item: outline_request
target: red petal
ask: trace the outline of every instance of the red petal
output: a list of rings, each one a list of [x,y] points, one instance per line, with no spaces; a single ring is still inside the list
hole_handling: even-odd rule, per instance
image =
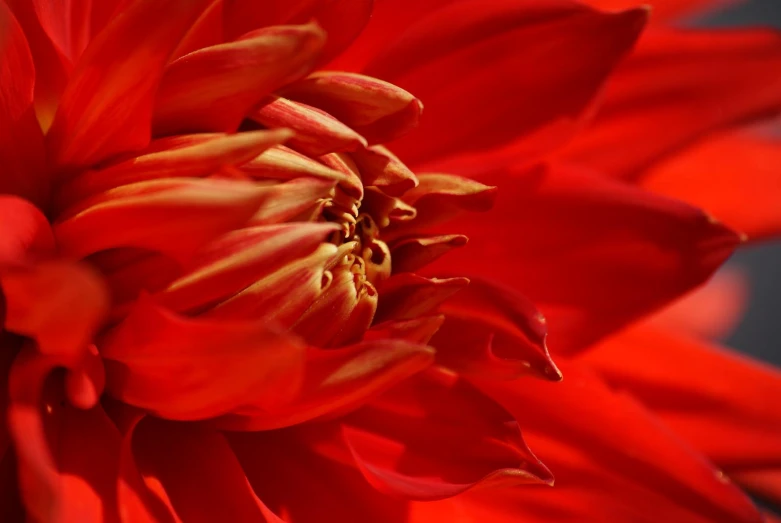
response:
[[[432,500],[453,496],[478,484],[482,486],[534,483],[552,483],[553,477],[526,446],[514,420],[504,409],[453,374],[439,370],[432,369],[395,387],[342,421],[345,440],[359,468],[369,482],[381,491],[407,498]]]
[[[781,396],[781,372],[704,342],[645,326],[637,326],[606,340],[584,354],[580,361],[599,372],[611,385],[629,391],[685,439],[711,459],[729,475],[766,470],[781,472],[781,411],[767,399]]]
[[[333,72],[317,72],[307,78],[285,88],[281,93],[286,97],[322,109],[346,124],[373,144],[388,142],[406,133],[417,125],[423,105],[410,93],[391,84],[366,76],[351,73]]]
[[[137,424],[127,437],[132,437],[132,456],[146,486],[154,497],[155,505],[171,507],[178,518],[189,523],[209,523],[217,521],[227,521],[239,523],[282,523],[263,504],[253,492],[239,463],[223,435],[205,427],[145,418]]]
[[[552,489],[519,490],[498,495],[498,499],[486,498],[507,514],[533,521],[550,521],[551,515],[565,521],[629,521],[643,523],[666,521],[701,523],[719,521],[760,523],[761,516],[748,498],[694,449],[689,446],[629,397],[611,391],[592,375],[574,365],[563,365],[566,380],[555,384],[538,380],[480,382],[479,387],[510,410],[523,424],[525,434],[530,443],[556,474],[556,486]]]
[[[675,152],[708,133],[751,120],[772,116],[781,109],[781,79],[772,72],[781,69],[781,34],[769,31],[658,31],[650,31],[640,42],[636,50],[612,77],[605,94],[605,101],[591,126],[577,137],[561,154],[567,158],[590,166],[615,177],[636,178],[655,162]]]
[[[62,381],[55,377],[47,378],[58,362],[29,350],[20,354],[11,371],[10,393],[11,401],[8,414],[8,421],[19,462],[20,483],[22,495],[28,514],[40,521],[54,521],[115,522],[119,520],[114,487],[119,459],[119,433],[100,406],[87,410],[80,410],[66,404],[62,395]]]
[[[203,177],[217,173],[223,167],[243,164],[251,160],[270,147],[282,143],[292,135],[289,131],[279,130],[275,131],[255,131],[228,135],[222,134],[202,134],[178,136],[153,141],[148,149],[136,156],[102,168],[85,172],[70,180],[64,187],[58,188],[57,200],[61,207],[77,204],[80,200],[114,188],[136,182],[178,177],[184,178],[195,177]]]
[[[355,468],[338,463],[318,454],[298,431],[272,431],[249,433],[225,433],[227,438],[256,494],[277,513],[286,516],[286,520],[304,523],[349,522],[392,523],[406,523],[407,502],[383,495],[370,486]],[[315,425],[315,431],[323,432],[332,426]]]
[[[413,272],[427,265],[455,248],[461,247],[467,244],[468,238],[462,235],[441,235],[418,238],[403,239],[393,244],[391,250],[393,263],[392,267],[394,274],[404,272]]]
[[[436,278],[427,278],[410,273],[401,273],[390,278],[382,284],[380,290],[381,298],[377,312],[377,321],[383,321],[391,319],[398,320],[412,319],[418,316],[429,314],[449,298],[468,285],[470,280],[461,277],[440,279]]]
[[[573,1],[540,2],[535,0],[465,0],[452,3],[419,20],[405,31],[367,66],[366,73],[391,82],[415,94],[427,107],[420,130],[394,145],[394,151],[407,162],[419,164],[447,156],[515,144],[514,159],[536,155],[559,143],[573,132],[585,109],[614,66],[632,46],[647,18],[647,11],[642,9],[616,14],[599,13]]]
[[[375,340],[344,348],[323,350],[311,348],[306,355],[306,366],[302,373],[303,381],[297,394],[289,403],[263,411],[249,412],[245,415],[235,415],[225,416],[217,420],[217,426],[226,430],[253,431],[275,429],[295,425],[327,415],[332,416],[356,409],[374,397],[428,367],[433,362],[433,351],[430,347],[401,340]]]
[[[652,10],[651,22],[656,23],[663,23],[673,21],[684,16],[689,16],[700,11],[709,10],[715,10],[729,4],[740,3],[741,0],[653,0],[646,3]],[[636,7],[642,3],[637,0],[585,0],[585,3],[601,9],[612,10],[621,10]]]
[[[34,87],[36,78],[32,56],[22,29],[6,4],[0,3],[0,61],[3,65],[0,75],[0,160],[4,170],[0,176],[0,193],[16,194],[40,204],[48,197],[49,186],[45,176],[45,154],[43,144],[43,135],[36,119],[33,106]]]
[[[264,408],[287,401],[299,388],[305,348],[294,339],[270,330],[266,320],[236,322],[185,319],[156,306],[148,299],[140,299],[130,314],[100,345],[101,354],[107,359],[108,390],[114,397],[168,419],[190,420],[207,418],[251,407]]]
[[[0,196],[0,222],[4,228],[3,233],[0,237],[0,267],[20,265],[41,258],[51,255],[55,249],[54,238],[47,219],[40,210],[29,202],[13,196]]]
[[[154,124],[155,134],[171,134],[185,132],[211,131],[234,132],[245,116],[270,92],[309,73],[326,37],[320,28],[313,24],[299,26],[284,26],[265,28],[244,36],[239,40],[199,50],[178,59],[169,65],[162,80],[156,99]]]
[[[210,0],[140,0],[131,4],[94,39],[81,57],[64,93],[47,139],[55,162],[61,165],[86,165],[96,163],[118,153],[140,149],[149,144],[153,103],[165,64],[187,29]],[[150,20],[167,20],[163,23],[149,24]]]
[[[415,174],[392,153],[383,146],[373,146],[352,152],[351,157],[359,168],[362,181],[365,186],[373,186],[381,188],[384,192],[392,196],[400,196],[409,190],[418,186],[419,182]]]
[[[456,230],[470,237],[468,248],[456,251],[434,263],[431,270],[437,273],[485,274],[521,292],[539,307],[549,322],[550,342],[554,354],[583,347],[630,321],[659,307],[705,281],[730,254],[739,241],[738,236],[697,209],[590,173],[558,167],[504,173],[486,181],[500,186],[496,206],[485,222],[470,216],[444,225],[442,231]]]
[[[45,262],[26,269],[5,272],[0,277],[6,306],[4,329],[33,338],[37,343],[39,350],[45,354],[59,356],[71,361],[80,359],[105,316],[108,306],[108,295],[103,283],[95,272],[86,266],[61,262]]]
[[[61,55],[70,62],[74,62],[85,48],[90,37],[90,30],[91,0],[66,0],[54,3],[44,0],[32,0],[35,11],[43,29]]]
[[[297,134],[288,144],[293,148],[301,151],[310,156],[319,156],[334,152],[353,150],[366,145],[366,140],[354,131],[329,114],[315,107],[276,97],[250,115],[252,119],[269,128],[290,128]]]
[[[777,166],[781,164],[781,140],[770,138],[764,138],[747,134],[728,134],[710,140],[687,151],[656,167],[642,177],[641,184],[651,191],[681,199],[706,210],[730,226],[748,235],[750,240],[759,240],[781,235],[781,206],[778,201],[778,195],[781,190],[781,179]]]
[[[529,372],[545,379],[559,381],[562,377],[549,355],[545,340],[547,335],[546,320],[534,306],[518,293],[484,279],[470,277],[470,285],[443,304],[440,309],[445,316],[445,322],[430,342],[437,350],[437,362],[464,374],[486,375],[495,378],[513,379]]]
[[[80,203],[78,207],[69,209],[54,228],[60,250],[67,255],[78,258],[104,250],[119,247],[139,247],[159,251],[185,261],[191,253],[212,238],[243,225],[255,214],[261,203],[268,200],[274,188],[260,187],[248,182],[192,179],[167,179],[135,183],[117,188]]]

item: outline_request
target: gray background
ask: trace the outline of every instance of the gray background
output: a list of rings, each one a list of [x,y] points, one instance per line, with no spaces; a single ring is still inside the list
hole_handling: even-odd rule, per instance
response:
[[[748,276],[750,284],[750,299],[746,316],[736,331],[727,341],[728,345],[766,361],[781,365],[781,242],[774,242],[755,247],[741,249],[729,262],[734,266],[741,267]],[[781,27],[781,0],[752,0],[741,5],[728,8],[696,21],[697,25],[705,24],[713,26],[758,25]],[[779,166],[779,178],[781,181],[781,166]],[[778,194],[781,206],[781,189]]]

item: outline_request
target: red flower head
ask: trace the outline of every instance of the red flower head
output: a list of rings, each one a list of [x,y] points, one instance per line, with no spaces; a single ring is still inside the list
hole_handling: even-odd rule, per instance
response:
[[[749,172],[738,189],[757,198],[763,219],[754,219],[724,190],[699,191],[701,168],[720,159],[712,144],[667,160],[708,132],[772,114],[781,107],[780,81],[768,72],[781,61],[781,38],[768,32],[685,32],[646,26],[648,9],[625,2],[593,2],[594,8],[569,0],[269,0],[0,0],[0,284],[2,289],[0,521],[249,522],[611,521],[755,522],[763,517],[729,478],[777,500],[781,426],[778,408],[756,406],[781,387],[775,372],[715,351],[702,339],[670,334],[664,319],[621,330],[704,282],[738,245],[741,236],[705,212],[668,196],[694,201],[753,238],[777,233],[780,218],[764,190],[767,172]],[[722,145],[735,148],[735,165],[759,147],[755,140],[727,135]],[[519,423],[557,476],[557,481],[521,438]],[[690,2],[659,2],[662,15],[677,16]],[[548,354],[547,333],[567,380]],[[776,144],[762,143],[763,153],[776,154]]]

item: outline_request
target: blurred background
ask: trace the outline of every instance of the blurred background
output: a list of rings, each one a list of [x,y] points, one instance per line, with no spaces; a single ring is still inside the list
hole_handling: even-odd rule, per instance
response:
[[[746,314],[736,331],[727,340],[727,344],[745,353],[781,366],[781,241],[756,247],[744,248],[734,255],[730,262],[730,267],[738,269],[747,276],[749,287],[749,298]],[[691,22],[697,25],[719,26],[754,25],[774,26],[781,29],[781,0],[750,0],[728,8]],[[781,165],[779,165],[778,200],[781,207]]]

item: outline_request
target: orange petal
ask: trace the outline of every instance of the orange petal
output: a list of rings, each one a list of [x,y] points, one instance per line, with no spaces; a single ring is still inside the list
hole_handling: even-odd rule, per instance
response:
[[[292,135],[289,131],[278,130],[274,131],[253,131],[229,135],[223,134],[208,134],[182,135],[153,141],[147,149],[133,157],[96,170],[87,171],[70,180],[64,187],[58,189],[58,201],[62,207],[75,204],[80,200],[114,188],[132,183],[167,178],[202,177],[216,173],[223,167],[243,164],[249,161],[270,147],[282,143]]]
[[[770,137],[753,136],[747,133],[734,133],[712,138],[655,167],[645,174],[640,182],[642,186],[654,192],[683,200],[706,210],[731,227],[746,234],[751,241],[762,240],[781,235],[781,207],[777,198],[781,191],[781,174],[777,171],[781,161],[781,141]]]
[[[241,166],[241,171],[255,179],[288,180],[301,177],[311,177],[337,181],[347,181],[347,176],[339,171],[328,167],[317,161],[284,146],[275,146]]]
[[[118,153],[137,150],[146,146],[150,140],[153,103],[166,63],[188,27],[211,0],[141,0],[128,5],[90,44],[80,59],[63,95],[47,139],[55,163],[62,165],[87,165],[96,163]],[[165,23],[149,24],[150,19],[168,21]]]
[[[268,322],[264,320],[234,321],[195,320],[178,316],[155,305],[148,299],[140,299],[129,315],[100,345],[101,354],[106,358],[107,389],[116,398],[168,419],[186,420],[203,419],[249,407],[266,408],[275,403],[285,402],[300,386],[304,347],[294,339],[269,329]],[[171,380],[170,375],[177,375],[177,380]]]
[[[116,188],[80,203],[78,207],[67,210],[54,228],[59,247],[64,254],[78,258],[104,250],[119,247],[140,247],[158,251],[180,259],[185,259],[208,240],[242,225],[255,214],[262,202],[267,200],[271,189],[260,187],[248,182],[189,179],[165,179],[136,183]]]
[[[436,261],[429,270],[434,274],[486,274],[525,295],[539,308],[548,321],[551,335],[548,340],[553,354],[580,349],[631,321],[661,307],[707,280],[739,244],[739,236],[698,209],[582,170],[558,166],[524,170],[509,170],[483,181],[500,186],[496,204],[491,213],[458,218],[430,232],[458,231],[471,238],[468,246]]]
[[[170,134],[186,132],[210,131],[233,132],[253,107],[272,91],[308,73],[323,44],[325,37],[321,29],[313,24],[298,26],[283,26],[264,28],[244,36],[239,40],[199,50],[178,59],[169,65],[162,80],[156,99],[154,124],[155,134]]]
[[[0,74],[0,96],[4,102],[0,106],[0,162],[3,166],[3,172],[0,178],[0,193],[15,194],[31,200],[39,205],[45,202],[50,188],[45,177],[45,153],[43,145],[43,135],[36,119],[33,106],[35,78],[35,70],[31,53],[24,32],[6,4],[1,3],[0,10],[0,61],[4,64]]]
[[[781,69],[781,33],[761,30],[678,31],[658,29],[647,33],[640,41],[633,54],[617,69],[606,90],[603,103],[594,121],[560,154],[566,158],[592,167],[608,175],[635,180],[653,164],[710,133],[745,122],[775,115],[781,108],[781,79],[772,72]]]
[[[418,186],[419,182],[414,173],[386,148],[378,145],[353,151],[350,156],[359,168],[363,185],[379,187],[386,193],[393,196],[400,196],[409,190]]]
[[[275,97],[250,114],[250,118],[271,129],[282,127],[292,129],[296,134],[294,138],[288,142],[290,146],[310,156],[320,156],[328,153],[354,150],[367,144],[364,138],[347,126],[329,114],[315,107],[278,97]]]
[[[547,329],[545,319],[532,303],[518,293],[483,278],[472,277],[468,286],[442,305],[439,310],[445,315],[445,322],[430,341],[437,350],[437,362],[466,375],[489,376],[493,378],[512,379],[528,373],[553,381],[561,380],[562,376],[550,356],[546,345]]]
[[[395,84],[419,97],[427,107],[419,132],[410,134],[394,145],[394,151],[407,163],[416,166],[453,155],[455,159],[446,167],[437,165],[437,170],[447,170],[459,164],[458,155],[507,146],[512,147],[512,164],[535,157],[560,144],[574,133],[588,106],[617,62],[630,50],[647,19],[647,9],[639,9],[613,14],[594,11],[577,2],[528,0],[469,0],[449,3],[420,18],[407,14],[407,26],[397,27],[364,71]]]
[[[258,410],[241,415],[229,415],[216,420],[217,426],[226,430],[252,431],[276,429],[295,425],[324,416],[332,417],[356,409],[371,399],[429,366],[433,360],[433,351],[430,347],[397,339],[369,341],[343,348],[325,350],[310,348],[307,353],[301,388],[291,401],[266,410]]]
[[[372,144],[388,142],[404,134],[417,125],[423,105],[410,93],[393,85],[371,77],[351,73],[331,72],[317,72],[302,80],[285,88],[281,93],[286,97],[324,110],[349,126]]]
[[[549,471],[530,451],[521,437],[517,424],[508,412],[455,375],[439,370],[431,370],[405,381],[342,420],[343,436],[359,468],[369,482],[382,492],[407,498],[431,500],[450,497],[478,485],[482,487],[503,485],[552,484],[553,479]]]

